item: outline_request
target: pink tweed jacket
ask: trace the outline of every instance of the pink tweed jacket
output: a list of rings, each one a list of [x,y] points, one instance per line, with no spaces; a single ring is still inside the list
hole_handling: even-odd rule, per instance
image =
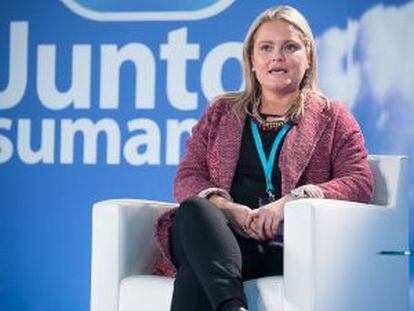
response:
[[[282,196],[288,193],[294,188],[309,183],[318,185],[323,191],[325,198],[363,202],[371,202],[373,191],[373,179],[367,160],[367,151],[364,145],[364,140],[359,127],[355,119],[343,104],[332,102],[330,109],[324,106],[321,99],[315,95],[309,95],[305,103],[305,116],[297,118],[298,124],[291,129],[287,134],[280,154],[279,163],[282,179]],[[243,129],[246,117],[238,118],[232,110],[232,103],[224,100],[216,100],[207,110],[193,129],[192,134],[187,141],[185,155],[178,168],[174,184],[174,196],[178,203],[208,188],[215,187],[229,191],[238,161]],[[171,261],[169,242],[169,236],[174,214],[177,209],[172,209],[161,216],[156,226],[156,239],[160,247],[162,258],[156,262],[153,270],[154,274],[174,276],[176,271]]]

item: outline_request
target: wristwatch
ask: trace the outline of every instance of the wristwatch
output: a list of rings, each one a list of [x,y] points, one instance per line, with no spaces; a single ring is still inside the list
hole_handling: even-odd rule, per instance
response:
[[[291,194],[294,199],[297,199],[306,198],[307,196],[305,192],[305,190],[303,186],[296,188],[291,191]]]

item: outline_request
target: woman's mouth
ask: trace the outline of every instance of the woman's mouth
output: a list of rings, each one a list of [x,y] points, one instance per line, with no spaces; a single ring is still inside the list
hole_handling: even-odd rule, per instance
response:
[[[268,73],[271,74],[276,74],[278,75],[287,73],[287,70],[282,68],[273,68],[269,70]]]

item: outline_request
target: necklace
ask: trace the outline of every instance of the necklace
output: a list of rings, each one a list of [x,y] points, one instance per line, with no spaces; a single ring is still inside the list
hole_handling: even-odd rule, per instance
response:
[[[271,121],[267,121],[261,116],[259,112],[259,108],[261,103],[260,99],[254,102],[252,109],[252,111],[248,113],[253,121],[259,126],[259,128],[265,131],[270,131],[278,128],[282,126],[292,119],[293,115],[297,112],[302,97],[300,93],[295,101],[284,115],[276,117]]]

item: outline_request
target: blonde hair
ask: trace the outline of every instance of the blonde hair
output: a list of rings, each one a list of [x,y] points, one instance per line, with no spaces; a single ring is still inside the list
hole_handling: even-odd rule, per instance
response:
[[[241,116],[248,110],[248,106],[260,99],[261,93],[261,87],[252,69],[251,57],[253,50],[255,36],[260,26],[266,22],[278,20],[282,20],[287,22],[291,25],[298,31],[305,46],[309,57],[309,67],[306,71],[300,85],[300,97],[298,103],[298,108],[294,115],[300,114],[304,113],[303,105],[306,97],[309,92],[316,94],[325,101],[326,105],[329,105],[329,100],[318,90],[317,83],[317,61],[316,44],[310,27],[306,19],[299,11],[292,7],[288,6],[279,6],[274,8],[270,8],[261,13],[255,20],[250,27],[243,44],[243,76],[245,83],[245,89],[239,92],[229,93],[220,96],[220,98],[230,100],[235,102],[234,109],[237,115]]]

